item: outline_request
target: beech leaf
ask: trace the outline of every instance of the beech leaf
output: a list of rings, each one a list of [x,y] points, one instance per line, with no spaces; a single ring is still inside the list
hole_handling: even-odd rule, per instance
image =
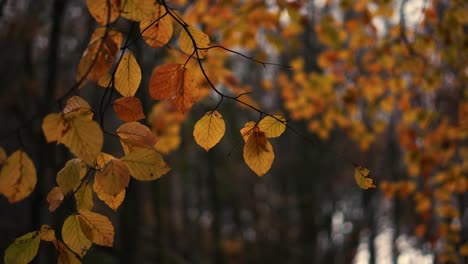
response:
[[[225,131],[225,123],[220,113],[216,111],[212,112],[210,111],[205,114],[201,119],[197,121],[194,128],[193,135],[198,145],[199,145],[207,151],[216,145],[221,139],[224,135]]]

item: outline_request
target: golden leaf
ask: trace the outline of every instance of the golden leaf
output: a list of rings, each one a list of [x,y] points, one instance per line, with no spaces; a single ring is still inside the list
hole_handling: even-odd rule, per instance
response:
[[[85,176],[87,169],[86,164],[79,159],[75,158],[68,161],[65,165],[57,174],[56,181],[58,185],[63,193],[65,195],[74,189],[79,183],[81,179]]]
[[[48,225],[42,225],[39,232],[39,238],[44,241],[54,242],[56,239],[55,232],[53,228]]]
[[[173,26],[171,17],[168,14],[161,18],[161,17],[165,12],[165,8],[160,5],[157,12],[156,12],[154,17],[147,19],[142,20],[140,23],[140,31],[143,32],[142,36],[145,42],[150,46],[155,48],[163,46],[168,43],[171,38],[173,34]],[[158,21],[154,23],[157,19]]]
[[[102,170],[97,171],[95,179],[103,189],[107,193],[114,196],[122,192],[128,185],[130,178],[130,172],[125,163],[120,160],[116,159],[111,159]]]
[[[98,169],[99,170],[104,168],[110,160],[115,159],[115,157],[109,154],[102,152],[98,155],[98,156],[96,160],[96,169]]]
[[[256,126],[256,123],[252,121],[250,121],[245,124],[245,125],[240,131],[242,138],[243,136],[244,142],[247,142],[248,138],[254,133],[254,129],[257,128],[258,131],[258,128]]]
[[[275,115],[275,117],[282,121],[283,122],[281,122],[274,118],[270,116],[267,116],[261,120],[258,124],[258,127],[260,131],[264,132],[266,137],[269,138],[273,138],[278,137],[285,131],[286,127],[285,122],[286,122],[285,118],[281,116]]]
[[[369,176],[369,170],[366,168],[360,166],[356,166],[355,169],[354,176],[357,183],[360,188],[363,189],[375,188],[376,187],[372,182],[373,180],[367,176]]]
[[[86,2],[88,9],[91,14],[99,24],[104,25],[105,25],[112,22],[116,20],[119,15],[120,11],[120,7],[119,4],[120,0],[110,0],[112,1],[104,0],[86,0]],[[108,3],[110,3],[110,13],[109,10]]]
[[[121,3],[121,9],[122,11],[121,16],[130,20],[136,21],[138,22],[153,17],[153,14],[157,12],[159,5],[153,0],[122,0]]]
[[[246,163],[258,176],[262,176],[271,168],[274,158],[274,154],[273,149],[270,143],[266,139],[266,135],[262,132],[255,132],[248,138],[244,148],[243,153],[244,159]]]
[[[92,187],[87,183],[83,183],[74,195],[76,203],[76,206],[78,210],[92,210],[92,209],[94,205],[92,191]]]
[[[146,149],[140,148],[133,151],[129,153],[122,158],[122,161],[126,163],[130,171],[131,176],[138,180],[144,181],[148,181],[157,179],[168,172],[170,169],[163,159],[162,155],[153,149]]]
[[[7,160],[0,173],[0,192],[7,197],[10,203],[15,203],[29,196],[36,186],[37,180],[36,170],[34,164],[25,152],[21,150],[16,150]]]
[[[224,135],[225,131],[225,123],[220,113],[216,111],[212,112],[210,111],[205,114],[195,125],[193,133],[194,138],[198,145],[199,145],[207,151],[216,145],[221,139]]]
[[[186,54],[191,55],[194,53],[194,48],[206,48],[210,46],[210,41],[209,36],[197,28],[196,27],[188,26],[181,31],[179,39],[179,45],[181,50]],[[207,52],[207,50],[199,50],[197,49],[198,57],[203,58]],[[196,53],[194,56],[196,57]]]
[[[79,213],[82,218],[86,221],[91,228],[93,236],[92,242],[98,245],[104,246],[111,247],[113,246],[114,236],[114,228],[110,220],[106,216],[90,211],[80,211]]]
[[[127,122],[137,121],[145,118],[145,114],[143,113],[143,109],[141,101],[138,98],[134,97],[123,97],[114,101],[112,105],[114,110],[118,116],[122,121]]]
[[[120,138],[123,149],[126,154],[132,151],[137,148],[153,148],[154,144],[156,144],[157,140],[158,140],[155,134],[151,132],[149,128],[137,122],[129,122],[123,124],[117,129],[117,133]]]
[[[93,187],[94,191],[99,199],[101,200],[112,209],[116,211],[123,201],[125,197],[126,192],[125,189],[123,191],[116,195],[111,195],[105,192],[98,182],[99,181],[94,181]]]
[[[83,257],[91,246],[92,244],[91,240],[84,234],[88,234],[90,232],[91,228],[85,221],[81,220],[79,215],[72,215],[65,219],[62,229],[62,238],[66,245],[81,257]]]
[[[4,259],[4,264],[13,264],[28,263],[32,261],[37,254],[39,248],[40,240],[39,235],[38,237],[39,232],[35,231],[34,232],[30,232],[24,235],[19,237],[5,250]]]
[[[59,207],[62,202],[64,198],[64,194],[61,190],[60,187],[53,187],[51,191],[48,193],[47,197],[47,201],[49,205],[49,211],[52,212],[53,212]]]
[[[124,54],[116,70],[114,81],[114,85],[117,91],[122,95],[127,97],[130,96],[134,96],[138,88],[142,78],[140,66],[131,52],[126,52],[128,53]]]
[[[42,129],[47,142],[59,141],[63,135],[63,132],[65,128],[65,122],[61,113],[51,113],[46,116],[43,121],[42,125]]]

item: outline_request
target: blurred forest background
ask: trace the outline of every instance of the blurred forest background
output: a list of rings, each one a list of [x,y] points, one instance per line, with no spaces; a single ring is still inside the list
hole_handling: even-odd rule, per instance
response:
[[[194,123],[217,103],[217,97],[210,94],[185,117],[174,125],[165,157],[172,168],[170,173],[153,182],[130,182],[125,202],[116,212],[96,201],[95,209],[110,217],[116,228],[116,237],[113,249],[93,246],[83,263],[442,263],[468,263],[468,162],[468,90],[468,3],[463,0],[364,0],[234,1],[210,0],[190,1],[166,1],[188,22],[204,30],[212,41],[261,60],[292,66],[290,68],[260,65],[236,55],[218,52],[204,61],[220,88],[233,93],[252,92],[242,98],[268,112],[285,114],[290,124],[318,143],[311,144],[289,130],[273,143],[275,159],[272,169],[263,177],[258,177],[245,165],[242,155],[242,139],[238,131],[246,121],[258,119],[258,115],[231,102],[224,102],[219,109],[227,124],[226,137],[208,153],[195,144],[192,134]],[[77,65],[97,24],[90,14],[84,0],[0,0],[0,95],[0,145],[10,153],[21,147],[31,156],[38,170],[38,184],[33,194],[19,203],[11,204],[0,196],[0,260],[6,247],[19,235],[37,229],[45,222],[60,229],[65,212],[49,213],[46,195],[55,184],[55,175],[72,156],[65,147],[46,143],[41,130],[42,118],[48,113],[60,110],[56,100],[74,85]],[[169,113],[153,109],[155,102],[148,97],[148,80],[154,67],[177,56],[175,37],[168,48],[152,49],[141,40],[131,47],[142,69],[143,79],[138,93],[154,131],[159,133],[171,124],[165,119]],[[368,167],[377,189],[360,190],[353,179],[353,164],[348,161]],[[105,89],[89,83],[77,92],[96,107]],[[53,263],[57,259],[52,246],[43,245],[35,263]],[[120,18],[113,25],[124,34],[138,34],[130,30],[133,22]],[[106,126],[115,129],[121,122],[112,111],[107,111]],[[116,141],[106,139],[105,150],[110,153],[122,152]]]

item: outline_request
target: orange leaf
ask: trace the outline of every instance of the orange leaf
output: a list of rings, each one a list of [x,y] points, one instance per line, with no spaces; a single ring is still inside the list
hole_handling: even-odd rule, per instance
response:
[[[60,205],[62,202],[64,198],[64,195],[60,188],[61,187],[55,187],[48,193],[47,197],[47,201],[49,204],[49,210],[50,212],[54,212]]]
[[[107,193],[114,196],[122,192],[128,185],[130,178],[130,172],[125,163],[120,160],[116,159],[111,159],[104,168],[96,173],[95,179],[103,189]]]
[[[145,118],[141,101],[138,98],[134,97],[123,97],[118,99],[113,102],[113,108],[116,113],[119,117],[119,118],[125,122],[130,122],[139,120]]]
[[[171,38],[173,34],[173,26],[171,17],[168,14],[161,18],[161,16],[165,14],[165,9],[163,6],[159,6],[158,10],[155,14],[155,17],[143,20],[140,23],[140,31],[143,32],[142,36],[145,42],[150,46],[155,48],[163,46],[168,43]],[[153,22],[157,20],[154,24]]]
[[[356,166],[355,169],[354,176],[357,183],[360,188],[363,189],[375,188],[376,187],[372,182],[373,180],[367,176],[369,176],[369,170],[366,168],[360,166]]]
[[[102,187],[99,183],[98,181],[94,181],[93,188],[98,198],[115,211],[116,211],[123,201],[125,197],[126,192],[125,189],[123,191],[116,195],[111,195],[105,192]]]
[[[158,140],[155,134],[151,132],[149,128],[137,122],[130,122],[121,125],[116,131],[119,137],[120,137],[121,143],[125,153],[128,153],[132,151],[137,148],[153,148],[157,141]]]
[[[86,0],[86,2],[88,9],[91,14],[99,24],[104,25],[105,25],[112,22],[116,20],[116,19],[119,15],[120,11],[119,0],[110,0],[112,1],[104,0]],[[109,15],[108,3],[110,3],[110,13]]]
[[[152,17],[155,12],[157,12],[159,5],[153,0],[121,0],[121,7],[122,11],[121,15],[126,18],[138,22]]]
[[[261,132],[257,132],[253,131],[255,132],[248,138],[246,143],[244,147],[243,155],[246,163],[258,176],[262,176],[271,168],[274,158],[274,154],[273,149],[271,145],[266,138],[265,133]]]
[[[152,74],[149,85],[149,93],[151,98],[157,100],[171,98],[176,95],[176,90],[183,77],[182,64],[164,64],[155,68]]]

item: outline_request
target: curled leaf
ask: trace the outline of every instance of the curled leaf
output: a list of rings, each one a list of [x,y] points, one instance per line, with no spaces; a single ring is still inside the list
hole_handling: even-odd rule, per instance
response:
[[[356,166],[355,169],[354,176],[357,183],[360,188],[363,189],[375,188],[376,187],[373,183],[372,184],[373,180],[367,176],[369,176],[369,170],[366,168],[360,166]]]

